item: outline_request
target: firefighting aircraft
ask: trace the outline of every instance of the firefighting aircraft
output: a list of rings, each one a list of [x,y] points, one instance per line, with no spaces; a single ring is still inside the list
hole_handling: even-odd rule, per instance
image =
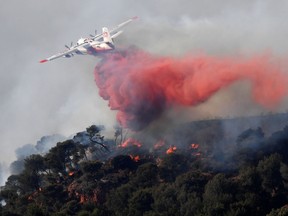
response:
[[[67,50],[59,53],[47,58],[40,61],[40,63],[42,63],[56,59],[60,57],[64,57],[69,58],[73,56],[74,56],[74,54],[84,55],[88,54],[93,55],[97,55],[104,52],[110,51],[115,49],[113,39],[120,35],[120,34],[124,32],[122,30],[118,31],[121,28],[138,18],[139,17],[133,17],[111,29],[109,31],[107,27],[102,27],[102,33],[93,35],[89,35],[91,36],[87,38],[81,38],[78,40],[76,45],[73,45],[73,43],[71,43],[70,47],[66,45],[64,46],[68,49]]]

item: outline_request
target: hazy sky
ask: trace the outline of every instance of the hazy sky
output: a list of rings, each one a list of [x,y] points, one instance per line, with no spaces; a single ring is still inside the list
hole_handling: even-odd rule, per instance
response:
[[[0,95],[1,99],[0,110],[0,144],[1,148],[0,157],[0,162],[12,162],[15,158],[14,152],[16,148],[28,143],[36,143],[42,136],[57,133],[67,136],[84,129],[93,123],[104,124],[111,128],[115,122],[115,113],[108,109],[107,102],[102,100],[98,95],[98,90],[94,82],[93,71],[98,59],[91,56],[78,56],[68,59],[60,59],[42,64],[37,63],[42,59],[65,49],[64,45],[72,41],[76,42],[78,38],[87,36],[103,26],[111,27],[135,15],[141,17],[138,21],[126,27],[124,32],[116,42],[116,46],[122,46],[136,45],[143,49],[156,54],[178,56],[189,52],[194,53],[205,53],[209,55],[220,56],[230,55],[237,56],[249,56],[261,53],[271,53],[278,58],[285,58],[288,53],[288,23],[288,0],[217,0],[178,0],[147,0],[143,1],[129,0],[117,0],[103,1],[87,0],[83,1],[65,0],[58,1],[54,0],[45,1],[25,0],[3,0],[1,4],[0,13],[1,56],[0,61]],[[247,84],[235,84],[228,90],[221,91],[218,95],[211,99],[208,105],[199,107],[208,115],[219,115],[223,114],[239,115],[244,112],[254,114],[262,109],[250,101]],[[201,109],[187,110],[187,112],[201,113]],[[286,110],[285,101],[280,108]]]

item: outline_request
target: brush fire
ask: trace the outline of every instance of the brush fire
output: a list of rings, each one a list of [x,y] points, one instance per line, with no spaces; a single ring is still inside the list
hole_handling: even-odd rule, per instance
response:
[[[173,154],[177,149],[177,147],[175,146],[171,146],[167,149],[166,154]]]
[[[128,138],[128,139],[123,142],[123,143],[118,146],[124,148],[131,146],[135,146],[139,148],[143,145],[137,140],[132,138]]]

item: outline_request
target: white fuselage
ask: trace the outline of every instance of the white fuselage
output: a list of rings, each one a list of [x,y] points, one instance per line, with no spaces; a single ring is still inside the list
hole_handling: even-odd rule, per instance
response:
[[[89,38],[87,39],[83,39],[85,40],[81,41],[82,43],[80,43],[80,41],[81,39],[78,41],[76,47],[78,52],[75,53],[84,55],[88,54],[93,55],[97,55],[97,53],[102,53],[100,52],[112,50],[114,49],[114,45],[112,43],[102,42],[97,41],[89,40]],[[86,43],[84,46],[83,47],[83,43]]]

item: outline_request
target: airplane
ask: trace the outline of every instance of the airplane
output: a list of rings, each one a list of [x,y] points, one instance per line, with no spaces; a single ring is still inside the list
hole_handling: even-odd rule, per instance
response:
[[[95,30],[95,35],[90,35],[90,37],[84,38],[80,38],[74,46],[72,42],[71,43],[70,47],[66,45],[64,46],[68,49],[67,50],[51,56],[47,58],[40,61],[40,63],[44,63],[61,57],[69,58],[74,56],[74,54],[83,55],[89,54],[92,55],[96,55],[116,49],[115,48],[114,41],[112,40],[124,32],[122,30],[118,31],[121,28],[138,18],[139,17],[135,16],[120,24],[110,30],[109,31],[107,27],[102,27],[102,33],[97,35]]]

